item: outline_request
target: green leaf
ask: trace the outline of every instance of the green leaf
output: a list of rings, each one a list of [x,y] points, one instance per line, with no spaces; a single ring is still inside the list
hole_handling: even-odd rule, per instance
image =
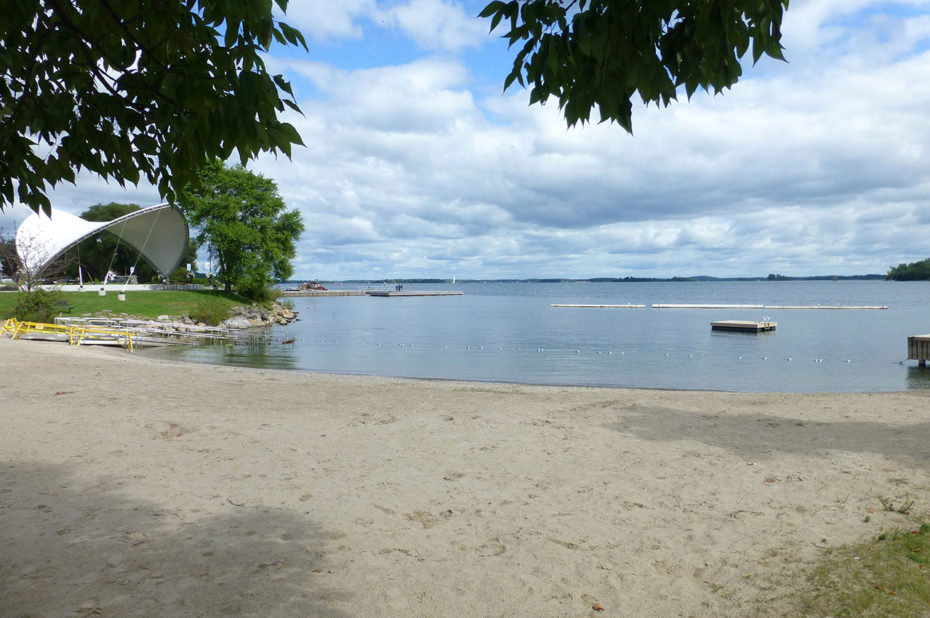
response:
[[[46,191],[62,180],[72,181],[76,170],[88,169],[120,184],[137,182],[143,176],[156,185],[163,197],[172,199],[210,157],[230,153],[233,148],[250,157],[262,152],[291,152],[292,145],[302,143],[294,128],[283,128],[277,115],[288,108],[300,112],[290,86],[283,78],[270,76],[259,54],[276,32],[272,6],[287,7],[286,0],[251,2],[220,0],[169,2],[156,0],[110,3],[82,1],[57,3],[54,10],[46,10],[47,2],[14,2],[6,9],[0,28],[4,38],[0,50],[0,115],[14,121],[0,123],[0,143],[4,144],[4,156],[0,158],[1,209],[11,204],[10,191],[35,210],[47,203]],[[307,47],[302,33],[281,22],[279,42]],[[30,136],[59,147],[48,152],[28,141]],[[111,67],[122,73],[117,77],[101,72],[101,67]],[[272,140],[266,127],[279,126],[278,137]],[[234,112],[225,103],[231,99]]]

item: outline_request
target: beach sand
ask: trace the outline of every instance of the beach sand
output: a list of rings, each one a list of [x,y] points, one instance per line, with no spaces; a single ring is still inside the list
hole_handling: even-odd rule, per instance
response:
[[[902,515],[882,510],[878,497],[917,497],[915,508],[926,509],[930,475],[930,392],[787,395],[544,387],[327,375],[170,363],[118,350],[0,339],[0,616],[733,616],[781,612],[785,591],[771,588],[782,573],[801,568],[826,548],[862,540],[905,522]]]

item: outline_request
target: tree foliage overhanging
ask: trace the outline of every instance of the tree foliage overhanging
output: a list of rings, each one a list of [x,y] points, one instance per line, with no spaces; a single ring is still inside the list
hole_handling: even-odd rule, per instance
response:
[[[688,97],[700,88],[717,93],[735,84],[743,72],[739,61],[751,49],[753,63],[765,55],[784,61],[780,40],[782,18],[789,0],[515,0],[508,2],[494,0],[479,15],[490,19],[491,32],[503,22],[509,30],[502,36],[519,49],[512,70],[505,80],[505,90],[515,81],[530,89],[530,104],[543,103],[555,96],[569,126],[590,121],[592,109],[597,107],[601,121],[615,121],[632,133],[632,99],[637,92],[644,103],[668,106],[682,86]]]
[[[230,168],[215,160],[201,170],[199,181],[179,193],[179,204],[191,224],[197,231],[196,240],[199,245],[207,245],[218,278],[224,282],[227,293],[235,286],[238,292],[253,299],[262,300],[274,280],[286,280],[293,272],[291,261],[296,255],[295,243],[304,228],[299,210],[287,211],[274,181],[248,171],[241,165]]]
[[[46,192],[62,181],[74,182],[76,172],[85,169],[123,185],[147,178],[169,202],[178,190],[196,179],[196,170],[215,158],[228,159],[235,149],[243,162],[263,151],[290,153],[292,144],[303,144],[294,126],[277,119],[288,107],[299,112],[289,83],[282,76],[269,74],[260,56],[274,43],[307,47],[302,33],[273,17],[271,0],[258,2],[221,0],[19,0],[5,3],[0,24],[0,192],[0,209],[14,203],[14,197],[37,212],[51,210]],[[283,12],[289,0],[273,0]]]

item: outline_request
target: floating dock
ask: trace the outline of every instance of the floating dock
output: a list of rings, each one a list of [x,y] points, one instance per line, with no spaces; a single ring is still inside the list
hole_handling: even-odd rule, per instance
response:
[[[752,309],[815,310],[885,310],[889,307],[882,305],[776,305],[754,304],[653,304],[652,307],[656,309]]]
[[[781,309],[792,310],[796,309],[809,310],[887,310],[889,306],[881,305],[764,305],[763,308],[768,309]]]
[[[766,306],[762,304],[653,304],[652,307],[656,309],[762,309]]]
[[[364,294],[375,297],[407,297],[430,296],[446,296],[463,295],[463,291],[415,291],[393,290],[366,290]]]
[[[918,367],[927,367],[927,361],[930,360],[930,334],[923,334],[925,335],[908,336],[908,359],[918,360]]]
[[[740,332],[757,333],[773,331],[777,328],[777,322],[769,321],[751,321],[729,320],[719,321],[711,322],[711,329],[715,331],[723,331]]]
[[[550,307],[565,308],[596,308],[619,309],[633,309],[644,308],[647,306],[643,304],[551,304]]]

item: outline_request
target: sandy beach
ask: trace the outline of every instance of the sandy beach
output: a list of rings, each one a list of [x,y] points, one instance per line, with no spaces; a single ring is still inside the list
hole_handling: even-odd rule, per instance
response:
[[[903,522],[902,515],[882,510],[878,497],[915,496],[917,509],[926,510],[930,476],[930,392],[788,395],[544,387],[340,376],[168,363],[117,350],[0,339],[0,616],[726,616],[779,614],[784,592],[772,586],[785,571],[802,568],[827,547],[858,541]]]

